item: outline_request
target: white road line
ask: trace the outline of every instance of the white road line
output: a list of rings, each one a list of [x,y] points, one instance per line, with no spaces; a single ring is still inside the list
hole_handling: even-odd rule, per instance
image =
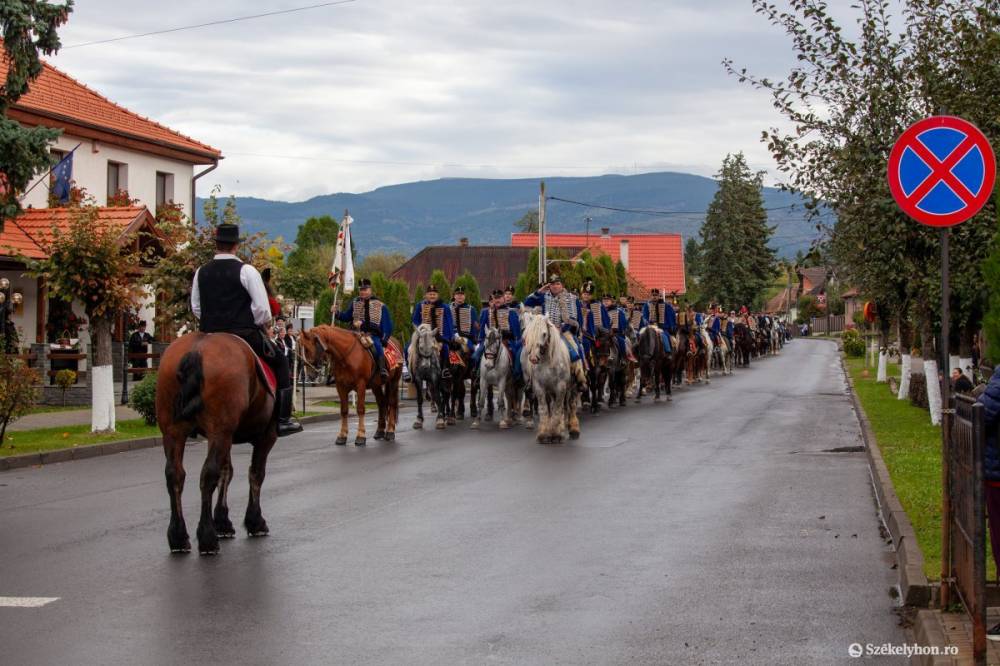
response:
[[[0,597],[0,607],[32,608],[36,608],[44,606],[59,599],[58,597]]]

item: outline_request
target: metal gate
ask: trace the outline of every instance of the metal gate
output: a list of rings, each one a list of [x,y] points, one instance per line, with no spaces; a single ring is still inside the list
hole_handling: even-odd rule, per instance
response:
[[[947,457],[947,471],[950,501],[949,521],[950,565],[950,586],[959,596],[973,623],[973,650],[976,663],[985,663],[986,651],[986,591],[985,548],[986,534],[983,465],[983,449],[985,444],[984,407],[966,395],[956,395],[951,400],[953,410]]]

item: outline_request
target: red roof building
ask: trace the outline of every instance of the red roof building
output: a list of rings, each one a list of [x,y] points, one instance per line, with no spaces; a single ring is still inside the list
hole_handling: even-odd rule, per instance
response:
[[[675,292],[682,294],[686,292],[686,288],[682,237],[678,234],[612,234],[606,229],[599,234],[582,234],[554,233],[546,234],[547,246],[551,248],[594,248],[610,256],[613,260],[622,262],[630,276],[639,284],[635,286],[636,290],[657,288],[668,293]],[[538,247],[538,233],[512,233],[511,245],[515,247]]]

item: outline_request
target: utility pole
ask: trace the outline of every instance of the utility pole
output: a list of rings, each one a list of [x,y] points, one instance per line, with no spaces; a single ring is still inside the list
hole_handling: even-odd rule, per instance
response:
[[[586,228],[586,247],[589,248],[590,225],[592,220],[589,216],[585,218]]]
[[[546,242],[545,238],[546,228],[546,203],[545,184],[543,180],[540,184],[540,189],[538,215],[538,261],[538,280],[540,284],[545,284],[546,280]]]

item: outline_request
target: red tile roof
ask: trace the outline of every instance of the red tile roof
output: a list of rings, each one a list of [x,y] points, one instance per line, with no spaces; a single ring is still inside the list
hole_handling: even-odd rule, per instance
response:
[[[76,124],[97,129],[126,138],[167,147],[188,155],[197,163],[206,163],[221,158],[221,152],[217,149],[193,139],[133,112],[113,102],[49,64],[45,63],[42,73],[30,86],[29,91],[12,106],[10,116],[23,122],[31,121],[18,116],[17,111],[41,117],[45,126],[63,127],[65,123]],[[5,79],[8,67],[7,58],[0,58],[0,81]]]
[[[612,234],[608,237],[592,234],[588,237],[584,234],[555,233],[546,235],[548,247],[592,247],[600,249],[616,261],[620,259],[621,241],[628,240],[628,273],[644,287],[664,290],[668,292],[686,293],[682,236],[678,234]],[[537,233],[512,233],[511,245],[515,247],[536,247],[538,242]]]
[[[425,285],[432,271],[440,268],[451,283],[467,269],[475,278],[479,286],[481,296],[486,297],[492,289],[503,288],[516,282],[520,273],[526,270],[531,248],[519,248],[507,246],[457,246],[427,246],[411,258],[390,276],[394,279],[402,279],[409,285],[411,292],[419,284]]]
[[[57,228],[64,230],[69,228],[72,212],[67,208],[46,208],[44,209],[29,209],[12,220],[6,220],[0,236],[0,256],[15,257],[22,255],[34,259],[41,259],[47,256],[44,247],[54,238],[53,230]],[[140,228],[154,223],[154,217],[145,206],[139,207],[108,207],[98,208],[97,225],[120,229],[120,236],[124,237]]]

